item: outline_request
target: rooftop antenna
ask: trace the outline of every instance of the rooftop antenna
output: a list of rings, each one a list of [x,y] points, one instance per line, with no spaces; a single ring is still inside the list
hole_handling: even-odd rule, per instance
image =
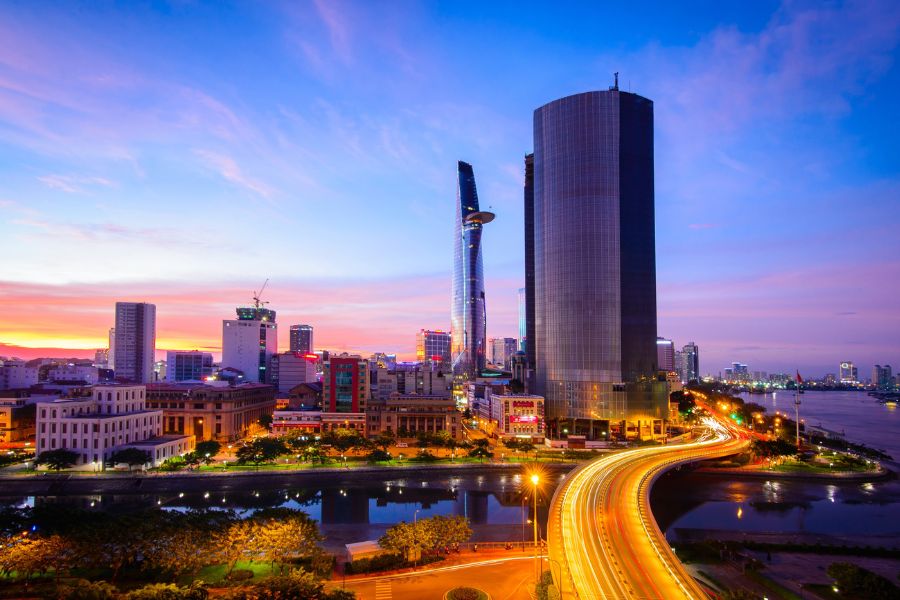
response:
[[[619,74],[620,73],[616,72],[614,74],[614,88],[617,92],[619,90],[619,86],[618,81]]]
[[[258,309],[265,305],[269,303],[268,301],[261,301],[262,294],[266,287],[268,283],[269,279],[267,278],[261,288],[258,292],[253,292],[252,296],[254,303],[254,307]]]

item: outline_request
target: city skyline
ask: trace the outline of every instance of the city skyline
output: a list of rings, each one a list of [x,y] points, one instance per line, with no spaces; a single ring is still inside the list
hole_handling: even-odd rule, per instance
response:
[[[680,346],[694,340],[702,350],[701,371],[715,373],[736,360],[760,370],[825,374],[848,356],[865,372],[874,364],[897,363],[899,267],[893,203],[899,189],[893,101],[898,85],[896,54],[900,13],[893,3],[717,7],[682,16],[660,4],[639,39],[618,32],[647,12],[604,8],[605,19],[584,18],[578,27],[547,12],[484,7],[474,31],[453,34],[448,24],[466,22],[465,7],[427,7],[400,12],[324,4],[223,11],[207,31],[209,7],[173,8],[171,16],[146,7],[124,13],[101,7],[88,26],[68,3],[52,7],[4,6],[0,16],[0,248],[11,257],[0,285],[0,355],[89,356],[104,346],[116,300],[157,304],[157,350],[220,350],[220,324],[270,276],[267,298],[283,322],[316,326],[317,347],[413,356],[417,330],[449,328],[453,163],[462,158],[478,166],[482,206],[498,214],[485,241],[485,281],[490,314],[487,337],[517,337],[517,290],[524,285],[521,187],[533,108],[565,95],[606,88],[621,70],[623,87],[653,98],[656,106],[658,333]],[[228,43],[228,35],[247,19],[259,27],[240,47]],[[267,228],[270,249],[250,247],[246,228]],[[162,16],[181,20],[177,31],[148,33]],[[85,43],[89,26],[107,33],[104,42]],[[208,49],[180,62],[185,48],[198,41]],[[398,82],[395,90],[377,89],[385,76]],[[490,32],[490,48],[473,42]],[[383,66],[360,79],[376,60]],[[271,72],[256,73],[264,60]]]

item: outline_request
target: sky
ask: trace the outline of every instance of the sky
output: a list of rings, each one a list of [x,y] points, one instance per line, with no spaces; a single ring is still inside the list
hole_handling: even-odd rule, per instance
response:
[[[92,349],[105,347],[117,299],[157,303],[157,349],[220,349],[222,323],[269,278],[264,297],[278,313],[281,347],[286,349],[288,324],[313,324],[316,348],[412,355],[418,328],[448,328],[456,160],[473,163],[482,206],[498,214],[483,236],[489,337],[516,336],[516,289],[524,285],[523,156],[531,151],[533,109],[564,95],[607,88],[618,71],[621,88],[651,98],[655,106],[656,232],[659,334],[681,344],[697,341],[703,373],[717,373],[736,360],[758,370],[825,374],[843,360],[855,360],[865,378],[873,363],[900,365],[900,66],[900,3],[892,0],[856,2],[661,2],[657,3],[395,2],[0,2],[0,356],[92,356]]]

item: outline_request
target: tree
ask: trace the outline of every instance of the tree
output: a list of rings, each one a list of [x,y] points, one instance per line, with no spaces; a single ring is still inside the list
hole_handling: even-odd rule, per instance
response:
[[[273,462],[281,455],[287,453],[288,450],[283,441],[278,438],[260,437],[244,443],[236,452],[237,462],[240,464],[252,464],[258,467],[261,464]]]
[[[430,434],[426,432],[420,432],[417,436],[417,447],[424,451],[432,445],[432,438]]]
[[[873,572],[850,563],[832,563],[827,570],[828,575],[835,579],[836,584],[843,596],[866,598],[868,600],[890,600],[900,597],[900,589],[889,580]]]
[[[258,421],[259,425],[264,428],[269,429],[273,421],[273,415],[269,414],[265,414],[260,417]]]
[[[490,459],[495,455],[489,448],[489,442],[486,438],[481,438],[476,440],[472,443],[472,447],[468,454],[470,457],[482,459],[486,458]]]
[[[451,546],[463,543],[469,540],[472,535],[472,531],[466,518],[462,516],[454,516],[450,517],[440,516],[436,516],[423,520],[428,528],[430,528],[432,537],[437,548],[444,546]]]
[[[123,463],[128,465],[130,469],[152,462],[152,457],[149,452],[135,448],[125,448],[125,449],[115,452],[110,456],[109,462],[114,465]]]
[[[271,563],[280,565],[282,569],[289,558],[302,558],[312,556],[319,552],[318,543],[323,539],[315,522],[302,512],[284,508],[276,508],[257,512],[252,519],[256,529],[253,539],[252,554]]]
[[[194,452],[200,459],[202,461],[208,464],[212,463],[214,459],[219,453],[221,450],[221,444],[214,440],[206,440],[197,443]]]
[[[63,469],[67,469],[75,465],[79,457],[77,453],[64,448],[52,450],[41,452],[36,461],[37,464],[45,464],[50,469],[56,470],[58,472]]]
[[[383,452],[387,452],[388,448],[393,445],[396,441],[396,435],[391,431],[385,431],[380,433],[374,438],[373,443],[376,447],[380,448]]]
[[[414,560],[422,551],[433,547],[434,543],[432,531],[427,525],[425,519],[414,523],[401,522],[387,529],[385,533],[379,540],[379,545],[383,548],[400,552],[409,560]]]
[[[536,447],[531,441],[523,440],[518,443],[518,450],[524,454],[527,454],[535,451]]]

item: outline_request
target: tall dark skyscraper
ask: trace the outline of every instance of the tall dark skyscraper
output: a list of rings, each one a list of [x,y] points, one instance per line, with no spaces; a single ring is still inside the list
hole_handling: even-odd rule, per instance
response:
[[[456,383],[475,376],[485,368],[486,358],[486,310],[481,239],[483,226],[495,219],[493,213],[480,210],[473,169],[469,163],[458,161],[458,178],[453,272],[451,306],[451,365]]]
[[[314,352],[313,341],[313,327],[310,325],[301,324],[297,325],[291,325],[289,329],[289,351],[307,354]]]
[[[527,377],[529,386],[533,385],[533,376],[535,365],[535,270],[534,241],[534,154],[527,154],[525,158],[524,209],[525,268],[526,298],[526,340],[531,341],[525,345]]]
[[[533,230],[526,230],[526,287],[533,278],[534,300],[534,340],[535,392],[545,395],[548,415],[561,430],[601,438],[604,431],[623,431],[636,427],[642,436],[659,429],[667,410],[665,384],[657,379],[654,199],[653,106],[651,100],[613,88],[607,91],[582,93],[556,100],[537,109],[534,114],[533,199],[529,197],[529,158],[526,162],[525,219],[533,222]],[[533,256],[533,272],[528,272],[529,256]]]

